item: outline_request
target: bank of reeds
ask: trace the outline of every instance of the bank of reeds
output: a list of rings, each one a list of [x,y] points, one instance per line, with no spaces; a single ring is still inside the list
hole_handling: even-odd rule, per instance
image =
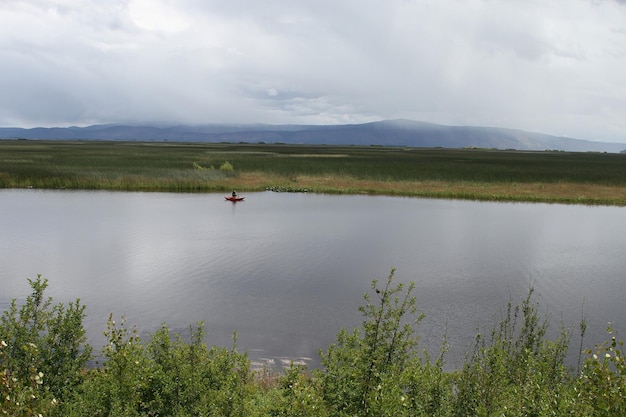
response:
[[[426,149],[381,147],[260,144],[167,143],[4,140],[0,142],[0,188],[96,189],[107,190],[187,192],[221,192],[233,189],[244,191],[276,190],[350,194],[379,194],[404,196],[504,201],[532,201],[587,204],[626,205],[626,155],[591,153],[500,151],[473,149]]]

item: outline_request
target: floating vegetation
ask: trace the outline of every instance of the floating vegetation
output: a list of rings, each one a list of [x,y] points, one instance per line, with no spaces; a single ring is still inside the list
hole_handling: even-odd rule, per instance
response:
[[[306,193],[310,191],[306,188],[292,187],[290,187],[271,186],[264,189],[267,191],[277,192],[296,193]]]

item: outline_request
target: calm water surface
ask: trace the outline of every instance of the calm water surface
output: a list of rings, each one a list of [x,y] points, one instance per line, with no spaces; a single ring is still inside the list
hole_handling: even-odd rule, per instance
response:
[[[446,327],[451,348],[448,358],[451,367],[460,364],[478,329],[486,334],[512,298],[516,303],[534,285],[543,311],[551,313],[553,325],[576,326],[583,310],[588,319],[588,345],[605,340],[608,321],[626,335],[626,255],[626,208],[530,204],[513,204],[381,197],[264,193],[247,194],[245,202],[233,204],[214,194],[124,193],[21,190],[0,190],[0,307],[6,308],[11,298],[23,299],[29,291],[26,279],[41,274],[50,281],[49,294],[57,301],[70,301],[78,297],[87,305],[87,335],[97,351],[104,343],[103,333],[109,313],[122,316],[146,336],[166,322],[171,329],[184,334],[189,325],[204,320],[209,344],[230,346],[232,331],[238,331],[240,349],[248,351],[253,360],[299,359],[317,367],[319,349],[328,347],[341,327],[351,328],[361,323],[357,308],[372,279],[384,280],[393,266],[399,281],[415,281],[418,306],[427,316],[420,326],[422,346],[436,356]]]

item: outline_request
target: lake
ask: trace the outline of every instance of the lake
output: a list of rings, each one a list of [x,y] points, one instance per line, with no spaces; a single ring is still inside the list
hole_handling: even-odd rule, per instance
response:
[[[254,362],[276,364],[296,359],[314,367],[319,365],[318,350],[327,348],[341,327],[352,328],[362,322],[358,308],[373,279],[384,280],[394,266],[398,282],[415,281],[418,308],[427,315],[418,328],[422,346],[436,357],[445,331],[450,345],[448,367],[459,367],[477,332],[488,333],[511,299],[517,303],[534,286],[541,312],[549,313],[555,330],[561,323],[574,328],[572,348],[578,347],[577,325],[584,311],[588,322],[587,347],[607,339],[605,328],[609,322],[624,335],[626,316],[626,255],[626,208],[460,201],[371,196],[341,196],[264,192],[247,194],[244,203],[227,202],[218,194],[189,194],[21,190],[0,190],[0,307],[5,309],[12,298],[22,299],[30,293],[26,278],[40,274],[49,280],[48,295],[63,303],[78,298],[87,306],[86,329],[96,352],[106,343],[102,335],[110,313],[136,327],[142,336],[148,336],[166,322],[173,331],[187,334],[189,325],[204,320],[208,344],[231,346],[232,333],[237,330],[239,350],[247,351]]]

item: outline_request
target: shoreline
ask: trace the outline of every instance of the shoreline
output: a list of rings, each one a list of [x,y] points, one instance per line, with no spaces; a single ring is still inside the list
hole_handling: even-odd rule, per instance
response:
[[[506,187],[491,184],[487,185],[477,184],[462,185],[446,184],[428,184],[408,190],[402,184],[396,188],[388,186],[377,188],[360,188],[356,186],[349,186],[343,189],[329,187],[305,186],[279,186],[273,185],[260,187],[247,185],[243,183],[232,183],[232,189],[237,189],[239,193],[268,191],[282,193],[310,193],[336,195],[361,195],[415,198],[427,198],[447,200],[454,200],[519,203],[532,203],[626,207],[626,189],[615,187],[582,187],[583,192],[575,193],[559,193],[559,189],[563,188],[562,183],[552,186],[544,184],[518,184]],[[1,189],[85,191],[134,192],[188,193],[193,194],[217,194],[228,193],[229,187],[220,187],[216,189],[198,190],[173,190],[166,188],[112,188],[34,187],[5,187]]]
[[[626,155],[548,151],[538,152],[506,150],[427,148],[264,144],[71,141],[20,141],[0,140],[0,189],[18,188],[158,192],[220,193],[265,191],[296,192],[353,195],[377,195],[460,200],[626,206]]]

